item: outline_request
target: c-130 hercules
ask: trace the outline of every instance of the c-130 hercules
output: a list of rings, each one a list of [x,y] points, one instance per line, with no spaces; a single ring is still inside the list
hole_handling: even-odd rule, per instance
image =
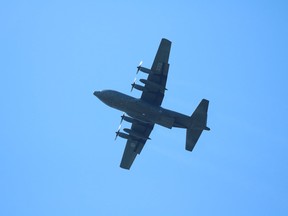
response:
[[[168,75],[169,65],[168,61],[171,47],[171,42],[168,40],[163,38],[160,44],[151,69],[146,68],[141,66],[142,62],[138,67],[137,73],[140,71],[148,74],[148,78],[139,80],[145,85],[143,86],[134,83],[133,82],[131,92],[133,88],[142,91],[141,98],[138,99],[116,91],[112,90],[95,91],[94,95],[107,105],[111,107],[122,111],[127,114],[121,116],[121,124],[123,120],[132,123],[131,128],[126,128],[122,130],[125,132],[120,132],[120,126],[116,134],[115,140],[118,136],[127,140],[127,141],[120,167],[129,170],[137,154],[140,154],[147,140],[150,139],[149,136],[155,124],[163,126],[170,129],[173,127],[182,128],[186,128],[186,143],[185,150],[192,151],[198,140],[203,130],[210,130],[207,126],[207,113],[209,101],[205,99],[202,100],[191,116],[189,116],[160,107],[162,102],[166,88],[166,84]]]

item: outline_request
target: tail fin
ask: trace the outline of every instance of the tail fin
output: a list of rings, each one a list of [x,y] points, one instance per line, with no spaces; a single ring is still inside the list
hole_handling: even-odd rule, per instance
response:
[[[186,150],[191,151],[192,151],[198,140],[203,130],[209,130],[211,129],[207,127],[207,113],[208,109],[209,101],[205,99],[202,99],[202,100],[191,116],[190,118],[191,123],[189,127],[186,132]]]

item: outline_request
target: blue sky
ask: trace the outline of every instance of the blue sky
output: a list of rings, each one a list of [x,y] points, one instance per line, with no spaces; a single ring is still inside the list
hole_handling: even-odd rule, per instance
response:
[[[138,1],[8,1],[0,3],[0,93],[1,97],[0,128],[0,215],[145,215],[288,215],[288,186],[287,98],[288,64],[288,18],[286,1]],[[130,171],[120,169],[119,165],[126,141],[120,138],[115,142],[114,137],[120,121],[121,112],[107,107],[93,96],[93,90],[114,89],[139,98],[140,92],[134,91],[130,93],[130,85],[134,79],[138,63],[143,60],[143,66],[150,67],[162,37],[172,40],[169,77],[163,106],[190,115],[203,97],[210,100],[208,124],[212,131],[204,132],[192,153],[184,151],[185,131],[180,129],[168,129],[156,126],[142,152],[136,159]],[[146,74],[138,74],[137,78],[143,78]],[[122,127],[130,127],[127,122]]]

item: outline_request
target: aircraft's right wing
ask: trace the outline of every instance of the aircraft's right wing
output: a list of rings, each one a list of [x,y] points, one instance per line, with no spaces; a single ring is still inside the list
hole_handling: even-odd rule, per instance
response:
[[[122,158],[121,162],[120,167],[126,169],[130,169],[130,168],[134,161],[138,153],[139,154],[140,154],[152,130],[153,130],[154,124],[147,123],[141,122],[133,118],[133,122],[130,130],[124,129],[124,131],[126,130],[128,134],[129,138],[127,140],[125,149]]]

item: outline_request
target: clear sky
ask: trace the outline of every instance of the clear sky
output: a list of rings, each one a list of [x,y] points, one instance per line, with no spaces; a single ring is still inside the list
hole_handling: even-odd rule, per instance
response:
[[[11,1],[0,2],[0,94],[1,98],[0,117],[0,215],[6,216],[97,215],[265,215],[288,215],[288,125],[288,74],[288,2],[279,0],[204,1],[151,1],[110,1]],[[208,122],[211,131],[203,133],[192,153],[185,151],[185,130],[177,129],[170,130],[157,125],[151,135],[152,140],[146,143],[141,155],[137,157],[130,171],[120,169],[119,165],[126,141],[120,138],[114,141],[122,112],[107,107],[93,95],[93,90],[114,89],[139,98],[141,93],[136,90],[130,93],[131,84],[136,74],[136,67],[142,59],[143,66],[150,67],[162,37],[172,41],[169,76],[163,106],[188,115],[192,113],[202,98],[210,99]],[[146,74],[138,74],[137,78],[143,78]],[[124,123],[123,127],[129,127],[129,123]]]

